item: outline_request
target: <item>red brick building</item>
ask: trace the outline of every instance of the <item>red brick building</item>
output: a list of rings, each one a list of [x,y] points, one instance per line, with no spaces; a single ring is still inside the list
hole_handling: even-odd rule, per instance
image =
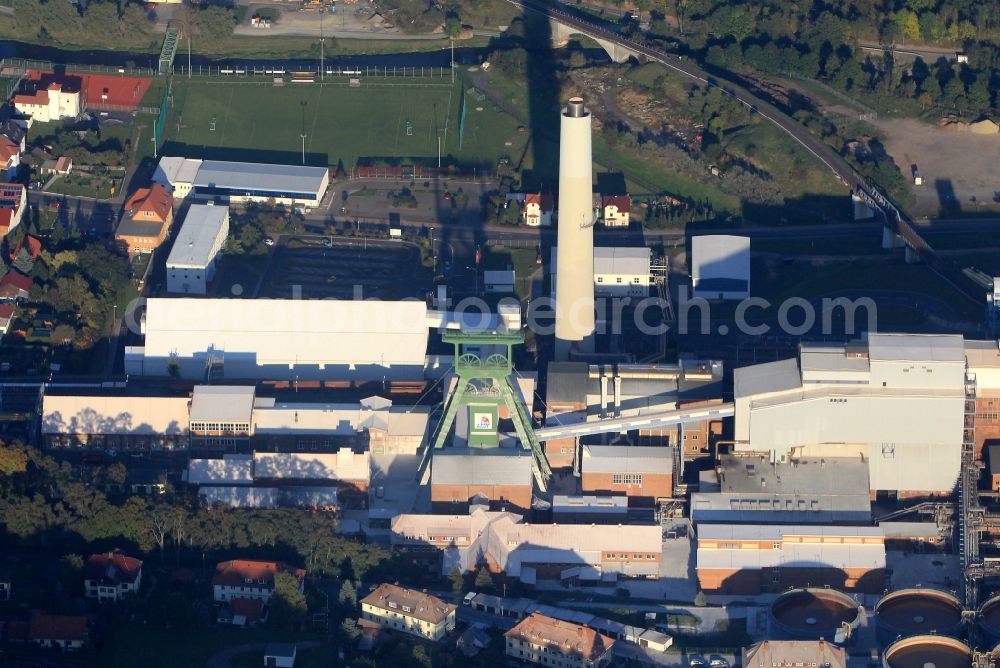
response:
[[[453,448],[434,453],[431,465],[431,496],[433,513],[453,514],[467,512],[470,504],[480,502],[487,503],[491,510],[507,510],[513,512],[525,512],[531,508],[533,485],[532,468],[532,457],[528,451],[510,448],[477,449],[473,448]]]
[[[651,505],[659,498],[671,498],[673,494],[673,447],[612,446],[583,446],[581,460],[582,493],[607,496],[620,495],[628,497],[630,505]]]

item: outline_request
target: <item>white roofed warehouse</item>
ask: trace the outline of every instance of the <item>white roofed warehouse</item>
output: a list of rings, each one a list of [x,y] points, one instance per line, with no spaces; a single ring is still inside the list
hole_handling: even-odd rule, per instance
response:
[[[336,379],[341,380],[414,380],[423,378],[428,335],[426,304],[416,301],[383,302],[326,300],[150,298],[147,302],[144,325],[145,346],[126,347],[126,372],[134,375],[159,376],[175,375],[190,380],[203,380],[209,367],[225,379],[268,380]]]
[[[189,209],[166,262],[168,292],[186,294],[205,294],[215,272],[216,260],[228,236],[230,219],[228,208],[223,206],[192,204]]]
[[[185,198],[218,200],[229,203],[270,202],[294,207],[313,208],[318,207],[329,185],[329,169],[322,167],[204,160],[175,157],[162,157],[152,179],[167,187],[177,199]]]
[[[952,494],[960,474],[965,401],[966,361],[964,342],[960,335],[903,334],[871,333],[867,340],[846,345],[802,344],[798,358],[740,368],[734,371],[735,422],[736,451],[768,451],[775,461],[785,461],[793,456],[814,458],[833,457],[864,458],[868,463],[871,492],[885,491],[904,497]]]
[[[77,447],[134,450],[187,448],[189,438],[189,399],[185,397],[104,396],[61,396],[46,393],[43,400],[41,427],[42,440],[46,447]]]
[[[691,237],[691,257],[690,266],[693,297],[711,300],[735,300],[748,298],[750,294],[750,238],[730,235],[703,235]]]

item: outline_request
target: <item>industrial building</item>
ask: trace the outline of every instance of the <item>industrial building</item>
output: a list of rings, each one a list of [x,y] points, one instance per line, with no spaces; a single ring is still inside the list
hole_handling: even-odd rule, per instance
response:
[[[510,513],[488,513],[478,507],[469,515],[399,515],[392,519],[392,544],[419,552],[441,551],[441,573],[445,575],[456,569],[463,572],[476,570],[483,563],[495,572],[501,572],[526,584],[535,584],[539,579],[581,583],[614,583],[620,578],[659,578],[662,553],[661,527],[653,525],[522,524],[520,516]]]
[[[221,458],[192,458],[185,477],[187,483],[198,486],[200,495],[207,503],[243,507],[301,506],[330,509],[340,505],[350,508],[366,508],[371,471],[370,453],[356,453],[346,448],[334,453],[254,453],[250,455],[225,455]]]
[[[141,328],[145,336],[144,346],[126,346],[125,369],[131,375],[176,377],[201,381],[211,369],[212,376],[249,380],[297,380],[320,379],[355,380],[415,380],[424,378],[428,333],[427,305],[420,301],[348,301],[326,300],[149,298]]]
[[[669,446],[652,446],[642,447],[622,445],[599,446],[595,445],[583,445],[580,464],[582,493],[601,496],[625,496],[630,505],[651,506],[659,499],[670,499],[673,495],[673,482],[674,464],[673,449]]]
[[[228,236],[229,230],[229,207],[197,204],[191,204],[166,262],[167,284],[167,292],[186,294],[205,294],[215,273],[216,261]]]
[[[310,209],[318,207],[329,185],[329,169],[318,167],[204,160],[165,156],[160,159],[153,177],[154,181],[167,187],[177,200],[187,198],[217,200],[228,204],[263,203],[272,202],[286,206]]]
[[[593,251],[593,283],[595,297],[629,297],[640,298],[649,296],[650,288],[656,284],[651,265],[651,249],[644,247],[595,247]],[[558,247],[554,247],[551,252],[549,271],[553,278],[551,282],[551,296],[558,301],[557,289],[559,284],[558,277]]]
[[[593,365],[582,362],[551,362],[547,368],[546,391],[546,427],[587,422],[595,422],[608,417],[626,417],[696,406],[721,401],[723,369],[720,361],[681,360],[676,364],[634,365]],[[670,427],[638,430],[634,437],[635,445],[669,445],[680,448],[685,459],[692,459],[707,453],[711,444],[722,435],[722,420],[707,420]],[[548,439],[544,445],[546,455],[552,468],[573,467],[579,456],[576,438]],[[606,442],[606,434],[585,439],[599,444]]]
[[[255,390],[254,386],[224,385],[198,385],[193,388],[189,421],[191,429],[191,446],[195,449],[237,449],[248,446],[250,437]]]
[[[690,516],[693,523],[758,524],[865,524],[871,522],[871,508],[868,463],[860,457],[801,458],[795,457],[783,462],[771,461],[763,455],[742,454],[738,456],[721,456],[716,470],[702,471],[698,492],[691,494]]]
[[[691,237],[691,257],[690,262],[692,297],[713,300],[733,300],[744,299],[750,296],[750,238],[730,235],[701,235]]]
[[[868,462],[870,489],[900,496],[921,496],[952,493],[959,475],[962,445],[966,386],[966,359],[963,338],[958,335],[931,335],[870,333],[866,341],[845,345],[802,344],[798,358],[740,368],[734,371],[735,445],[736,451],[765,451],[776,461],[785,461],[792,457],[862,457]]]
[[[790,587],[827,586],[842,590],[876,594],[884,590],[886,581],[886,556],[883,530],[876,527],[793,525],[701,524],[698,529],[696,571],[700,587],[705,593],[747,595],[783,591]]]
[[[572,97],[561,114],[558,217],[557,280],[559,291],[555,298],[556,323],[555,332],[557,360],[568,360],[572,351],[593,352],[594,346],[595,322],[593,280],[593,230],[595,219],[592,203],[593,184],[592,143],[592,118],[581,97]]]
[[[281,402],[272,398],[258,397],[254,400],[252,415],[252,442],[255,450],[292,451],[328,451],[346,447],[358,450],[367,450],[375,454],[416,454],[426,437],[430,411],[429,406],[394,406],[391,400],[373,396],[351,404]]]
[[[592,495],[576,496],[554,495],[552,502],[552,521],[559,524],[618,524],[627,523],[629,514],[628,497],[624,496],[600,496]]]
[[[531,508],[533,485],[531,452],[517,448],[445,448],[435,453],[431,463],[431,503],[435,513],[453,514],[467,512],[471,504],[487,504],[493,510],[508,510],[512,512],[526,512]]]
[[[826,640],[765,640],[743,649],[741,665],[747,668],[760,667],[770,668],[780,666],[820,666],[824,668],[848,668],[847,654],[844,649]]]
[[[189,399],[185,397],[157,397],[112,395],[98,396],[62,396],[49,392],[44,395],[42,406],[41,431],[43,446],[50,448],[72,447],[128,451],[161,450],[187,447],[189,436]]]
[[[967,374],[967,382],[975,391],[974,433],[976,456],[982,461],[985,443],[1000,440],[1000,344],[994,340],[966,340],[965,347]]]
[[[612,650],[615,640],[585,626],[548,617],[540,613],[533,613],[504,634],[505,640],[505,654],[509,660],[540,665],[556,665],[571,668],[602,668],[610,664],[613,655]]]

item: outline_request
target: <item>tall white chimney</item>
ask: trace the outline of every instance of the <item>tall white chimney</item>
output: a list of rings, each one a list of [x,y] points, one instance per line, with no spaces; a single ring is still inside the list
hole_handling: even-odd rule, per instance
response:
[[[592,203],[593,176],[591,138],[591,117],[581,97],[571,97],[561,117],[556,278],[556,360],[569,360],[571,348],[592,353],[595,327],[594,298],[593,228],[594,218]]]

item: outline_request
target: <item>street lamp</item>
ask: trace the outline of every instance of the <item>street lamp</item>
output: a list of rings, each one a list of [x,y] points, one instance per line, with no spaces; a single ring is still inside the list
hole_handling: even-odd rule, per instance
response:
[[[300,135],[302,142],[302,164],[305,165],[305,140],[307,136],[305,132],[305,110],[307,103],[305,100],[301,100],[300,103],[302,110],[302,127]]]

